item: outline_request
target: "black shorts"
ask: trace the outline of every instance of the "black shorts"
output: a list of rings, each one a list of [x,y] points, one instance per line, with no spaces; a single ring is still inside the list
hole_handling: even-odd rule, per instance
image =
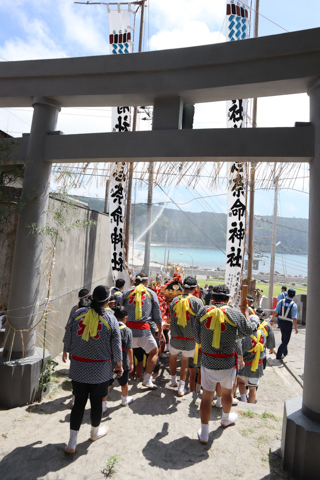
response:
[[[169,330],[168,329],[164,329],[163,332],[164,335],[166,340],[166,343],[169,343],[169,336],[168,334]]]
[[[138,347],[140,348],[135,348],[133,353],[136,358],[138,363],[142,361],[143,361],[144,355],[145,355],[145,351],[142,348]]]
[[[124,371],[121,377],[117,377],[118,382],[121,387],[126,385],[128,383],[129,375],[129,370],[124,370]],[[114,379],[112,378],[109,382],[109,386],[110,386],[114,383]]]

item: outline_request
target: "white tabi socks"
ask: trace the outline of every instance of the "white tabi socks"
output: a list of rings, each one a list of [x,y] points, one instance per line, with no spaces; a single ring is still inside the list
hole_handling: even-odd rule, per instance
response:
[[[65,452],[68,453],[74,453],[76,448],[77,443],[78,431],[70,429],[70,434],[69,441],[65,448]]]
[[[237,419],[237,414],[232,412],[228,413],[226,413],[223,411],[221,419],[221,426],[223,427],[227,427],[234,424]]]
[[[205,424],[201,423],[201,428],[202,429],[198,430],[198,437],[200,441],[202,444],[206,444],[208,442],[209,438],[209,424]]]

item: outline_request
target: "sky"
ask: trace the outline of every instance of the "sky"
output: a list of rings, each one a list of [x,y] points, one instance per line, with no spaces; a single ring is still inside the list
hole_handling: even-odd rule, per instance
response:
[[[105,5],[80,5],[68,0],[0,0],[0,61],[6,61],[100,55],[109,54],[108,31],[108,11]],[[148,0],[145,19],[143,51],[148,51],[201,45],[226,41],[225,0]],[[260,0],[259,37],[318,27],[318,0],[307,0],[303,2],[295,0]],[[222,183],[218,189],[212,189],[207,186],[209,168],[194,191],[182,184],[179,188],[164,188],[166,194],[158,187],[154,187],[154,202],[169,202],[167,208],[178,208],[176,204],[186,211],[209,211],[226,212],[226,185]],[[294,126],[295,121],[307,122],[309,118],[309,102],[306,94],[292,96],[264,98],[258,99],[258,127]],[[111,131],[111,109],[75,108],[61,110],[57,128],[67,134]],[[308,218],[308,166],[304,166],[292,189],[281,189],[279,195],[279,215]],[[18,137],[30,131],[33,109],[0,109],[0,129]],[[226,124],[226,102],[220,103],[196,105],[194,128],[224,128]],[[273,191],[257,190],[255,197],[255,215],[273,215]],[[99,177],[91,185],[76,193],[91,196],[104,197],[103,178]],[[137,202],[146,202],[146,188],[138,187],[135,196]],[[136,50],[140,18],[138,13],[136,17]],[[150,122],[140,121],[140,129],[150,129]],[[252,0],[246,0],[249,6]],[[255,9],[255,0],[251,3]],[[205,197],[201,200],[194,197]]]

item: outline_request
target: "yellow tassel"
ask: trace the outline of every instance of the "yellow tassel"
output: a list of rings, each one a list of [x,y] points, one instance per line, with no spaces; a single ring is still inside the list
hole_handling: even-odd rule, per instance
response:
[[[267,326],[267,322],[264,321],[259,325],[258,330],[263,330],[266,337],[268,336]]]
[[[251,337],[254,341],[257,344],[248,352],[255,353],[255,356],[251,366],[251,371],[256,371],[259,365],[260,355],[264,348],[263,344],[260,343],[261,333],[258,329],[257,336],[256,338],[254,335],[251,335]]]
[[[200,318],[200,322],[204,321],[205,320],[209,317],[211,317],[211,321],[210,324],[209,329],[214,331],[213,332],[212,347],[218,349],[220,348],[221,332],[221,324],[224,323],[227,317],[221,309],[214,307],[215,308],[209,310],[204,316]],[[228,323],[233,323],[229,321]]]
[[[188,295],[190,296],[184,297],[180,296],[180,300],[174,305],[173,309],[176,313],[178,318],[177,325],[181,326],[185,328],[187,324],[187,312],[189,312],[194,316],[196,315],[195,314],[192,310],[189,303],[188,299],[192,297],[192,295]]]
[[[128,298],[133,295],[135,295],[135,320],[139,320],[142,316],[142,305],[141,296],[144,292],[146,294],[151,298],[152,298],[150,294],[147,290],[145,286],[142,284],[140,284],[129,294],[127,298]]]
[[[194,356],[193,357],[193,362],[196,366],[198,363],[199,350],[201,346],[201,345],[197,343],[196,343]]]
[[[83,323],[85,326],[84,333],[83,331],[82,338],[83,340],[88,341],[90,336],[94,337],[97,335],[97,331],[99,322],[100,320],[111,332],[111,328],[109,324],[103,317],[98,315],[98,314],[94,309],[90,308],[88,312],[83,316],[82,314],[74,319],[77,320],[81,318],[84,318]]]

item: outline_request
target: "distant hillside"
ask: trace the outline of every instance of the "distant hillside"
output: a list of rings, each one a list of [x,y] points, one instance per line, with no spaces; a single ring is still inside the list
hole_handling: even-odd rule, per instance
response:
[[[152,243],[164,243],[167,230],[168,245],[183,245],[193,247],[214,247],[225,248],[226,238],[227,215],[222,213],[204,212],[186,212],[165,208],[160,217],[152,228]],[[308,242],[308,219],[278,217],[277,228],[277,242],[281,242],[277,247],[277,253],[307,254]],[[271,248],[272,222],[272,216],[255,217],[254,245],[256,252],[270,252]],[[146,204],[137,204],[135,208],[135,237],[136,239],[146,230]],[[104,208],[104,199],[84,197],[76,197],[86,203],[92,209],[103,212]],[[161,207],[153,206],[153,220],[160,213]],[[133,233],[134,206],[132,205],[130,234]]]

